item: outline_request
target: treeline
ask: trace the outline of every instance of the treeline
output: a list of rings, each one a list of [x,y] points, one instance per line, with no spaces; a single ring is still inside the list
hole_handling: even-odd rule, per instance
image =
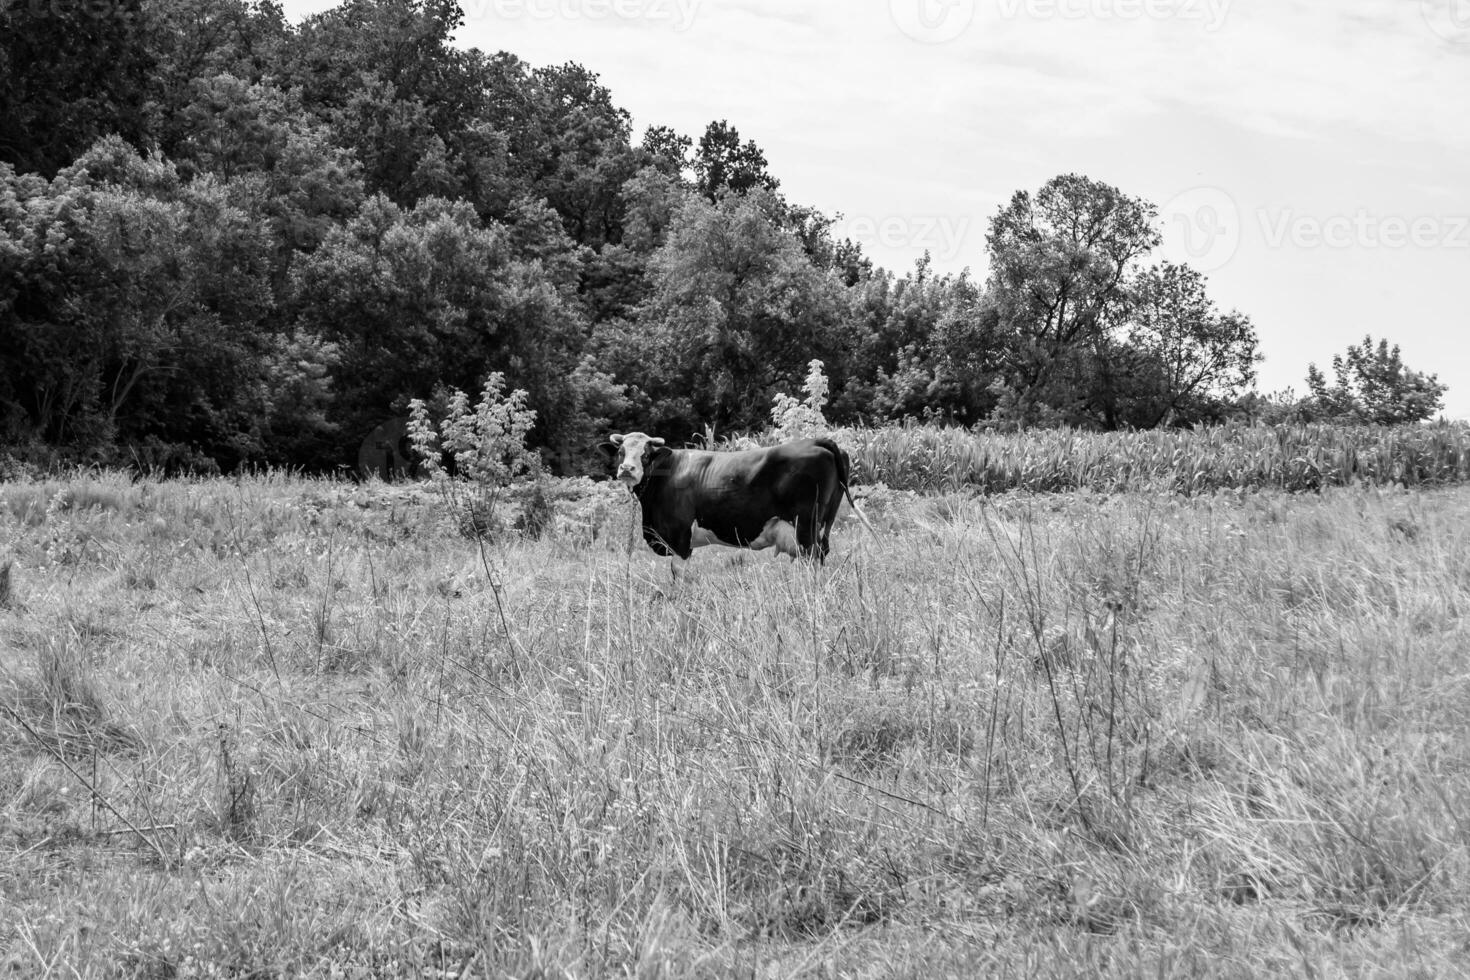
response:
[[[448,43],[464,17],[453,0],[353,0],[293,27],[275,3],[238,0],[127,0],[74,4],[19,1],[0,8],[0,436],[9,452],[174,468],[282,464],[318,470],[351,461],[369,429],[444,386],[474,391],[491,371],[527,392],[539,419],[533,438],[561,470],[576,470],[608,428],[654,429],[672,439],[762,425],[775,392],[796,390],[811,358],[824,360],[833,385],[828,417],[841,424],[912,418],[1025,427],[1063,424],[1102,429],[1192,424],[1283,406],[1251,397],[1258,338],[1247,316],[1218,309],[1194,269],[1150,260],[1160,240],[1154,206],[1103,183],[1069,174],[1017,195],[989,222],[989,280],[935,272],[925,260],[903,275],[876,268],[856,243],[835,237],[833,218],[786,199],[760,148],[720,120],[696,139],[656,125],[639,134],[594,73],[577,64],[534,68],[511,54],[460,50]]]

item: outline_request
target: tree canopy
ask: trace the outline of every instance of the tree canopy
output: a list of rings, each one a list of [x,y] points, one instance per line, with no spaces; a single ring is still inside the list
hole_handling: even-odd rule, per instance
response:
[[[1438,381],[1437,375],[1413,371],[1403,364],[1398,345],[1390,347],[1387,340],[1379,340],[1376,347],[1371,335],[1365,335],[1361,345],[1349,345],[1344,354],[1334,355],[1332,362],[1334,380],[1330,383],[1315,364],[1309,365],[1308,380],[1310,395],[1305,406],[1307,414],[1327,420],[1377,424],[1398,424],[1423,421],[1439,410],[1446,386]]]
[[[0,10],[0,436],[12,450],[100,461],[227,469],[260,462],[326,469],[351,461],[367,432],[438,390],[478,390],[492,374],[527,395],[535,442],[562,471],[582,469],[606,427],[657,428],[674,438],[764,425],[773,394],[797,389],[810,360],[823,360],[832,386],[827,414],[834,423],[912,418],[1019,426],[1066,424],[1099,428],[1192,424],[1227,416],[1253,383],[1258,339],[1248,316],[1217,310],[1198,271],[1149,259],[1159,241],[1153,204],[1075,173],[1017,193],[989,222],[989,279],[935,271],[926,257],[907,272],[878,269],[855,242],[833,238],[834,218],[786,197],[760,145],[720,118],[696,138],[656,123],[640,133],[595,72],[576,64],[533,67],[510,53],[463,50],[450,42],[464,15],[455,0],[352,0],[293,25],[270,0],[132,0],[107,6],[12,4]],[[1366,344],[1312,394],[1324,411],[1372,420],[1422,417],[1438,405],[1436,384]]]

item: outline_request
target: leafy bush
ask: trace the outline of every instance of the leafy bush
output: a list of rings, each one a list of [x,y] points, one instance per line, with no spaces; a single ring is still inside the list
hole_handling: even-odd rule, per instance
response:
[[[779,393],[774,397],[771,415],[776,437],[781,440],[826,435],[829,426],[822,410],[828,401],[829,383],[824,371],[823,361],[815,358],[809,362],[807,375],[803,387],[806,397],[800,400],[784,393]]]
[[[479,402],[472,407],[466,394],[458,389],[450,389],[446,416],[436,428],[426,403],[417,398],[410,402],[409,438],[429,478],[437,482],[450,477],[442,464],[447,453],[453,461],[455,477],[486,486],[502,486],[540,473],[540,457],[526,446],[527,437],[535,424],[537,413],[527,407],[527,392],[520,389],[504,393],[504,375],[496,371],[486,378]]]
[[[525,444],[537,413],[527,407],[527,392],[519,389],[505,394],[503,375],[497,372],[487,377],[478,403],[471,407],[467,394],[457,389],[450,389],[444,418],[436,427],[428,405],[418,398],[410,401],[409,439],[427,477],[437,487],[462,534],[473,539],[493,538],[505,525],[498,515],[499,491],[506,485],[541,475],[541,458]],[[444,465],[445,454],[452,460],[453,474]]]
[[[1307,379],[1311,397],[1310,409],[1316,417],[1330,421],[1389,425],[1422,421],[1430,418],[1440,409],[1446,387],[1435,375],[1412,370],[1403,364],[1398,345],[1390,347],[1387,340],[1380,340],[1375,348],[1372,336],[1365,336],[1361,346],[1349,345],[1346,354],[1333,356],[1332,364],[1335,380],[1330,384],[1315,364],[1310,365]]]

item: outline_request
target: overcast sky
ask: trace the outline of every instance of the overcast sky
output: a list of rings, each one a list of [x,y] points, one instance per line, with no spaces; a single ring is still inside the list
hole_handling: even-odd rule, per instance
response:
[[[1166,255],[1208,273],[1216,301],[1251,316],[1262,339],[1261,390],[1293,386],[1301,394],[1308,361],[1322,365],[1368,332],[1402,345],[1405,361],[1448,382],[1447,414],[1470,416],[1470,0],[737,0],[461,0],[467,18],[457,42],[489,51],[506,49],[537,65],[575,61],[598,73],[637,128],[664,123],[696,138],[712,119],[726,119],[761,146],[787,197],[844,216],[838,230],[860,240],[879,263],[902,272],[927,249],[940,269],[985,274],[986,222],[1016,189],[1034,190],[1057,173],[1078,172],[1159,205]],[[334,3],[286,0],[292,20]]]

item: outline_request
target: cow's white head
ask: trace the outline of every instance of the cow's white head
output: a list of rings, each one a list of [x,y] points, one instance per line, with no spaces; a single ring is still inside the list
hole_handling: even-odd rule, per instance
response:
[[[650,457],[665,442],[662,438],[652,437],[640,432],[624,434],[613,434],[609,440],[620,449],[617,458],[617,478],[631,488],[637,487],[643,480]]]

